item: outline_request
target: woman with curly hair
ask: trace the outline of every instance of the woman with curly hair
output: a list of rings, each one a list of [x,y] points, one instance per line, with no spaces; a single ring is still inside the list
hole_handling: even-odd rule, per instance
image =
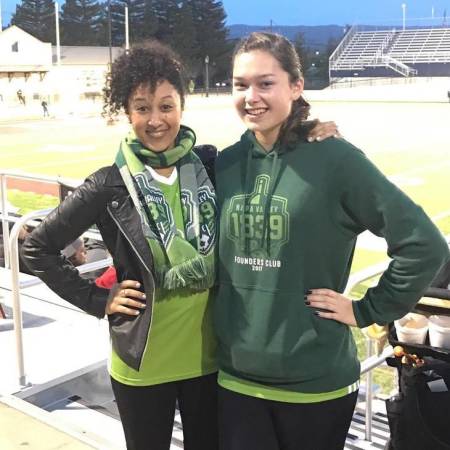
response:
[[[207,166],[215,157],[215,148],[210,146],[195,147],[195,132],[181,123],[185,97],[185,82],[179,58],[167,47],[156,42],[134,47],[115,61],[106,91],[106,108],[112,114],[124,110],[131,125],[130,131],[119,144],[114,164],[96,171],[51,213],[27,240],[23,252],[29,267],[60,296],[83,310],[100,318],[108,316],[112,346],[110,369],[111,381],[123,425],[128,450],[169,450],[176,404],[180,410],[186,450],[213,450],[217,448],[217,426],[216,343],[213,335],[210,297],[215,278],[215,249],[217,237],[217,212],[215,191],[204,165],[195,152],[199,153]],[[80,277],[75,268],[61,255],[60,251],[93,224],[96,224],[113,259],[119,282],[110,291]],[[315,129],[316,135],[334,133],[335,127],[322,126]]]
[[[217,446],[215,341],[213,336],[210,311],[210,289],[215,281],[216,205],[214,189],[202,163],[194,152],[195,136],[194,131],[180,124],[185,97],[185,82],[179,58],[167,47],[153,41],[147,45],[133,48],[114,62],[106,94],[106,105],[112,113],[124,110],[131,125],[130,131],[120,142],[113,165],[99,170],[87,178],[83,184],[43,221],[28,240],[23,251],[29,265],[58,295],[87,312],[101,318],[108,315],[112,345],[110,368],[111,381],[124,429],[128,449],[168,450],[170,446],[176,402],[179,407],[183,424],[185,448],[193,450],[214,450]],[[75,268],[60,254],[60,250],[89,228],[92,224],[96,224],[112,257],[119,282],[110,290],[96,286],[92,281],[81,278]],[[214,148],[203,148],[204,152],[216,153]]]

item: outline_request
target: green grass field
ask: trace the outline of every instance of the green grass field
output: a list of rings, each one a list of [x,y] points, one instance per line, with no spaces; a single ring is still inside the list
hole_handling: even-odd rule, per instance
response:
[[[345,138],[362,149],[378,166],[387,175],[412,198],[424,208],[444,234],[450,235],[450,154],[448,132],[448,124],[450,120],[450,105],[426,103],[347,103],[318,102],[312,104],[312,116],[325,120],[334,120]],[[128,128],[127,120],[122,117],[114,126],[107,126],[101,118],[70,118],[0,124],[1,139],[0,144],[1,168],[13,171],[81,179],[96,169],[112,162],[119,142]],[[231,108],[231,97],[217,97],[189,99],[184,114],[184,122],[198,131],[197,143],[214,143],[220,150],[237,140],[243,128]],[[9,202],[21,208],[22,213],[55,205],[58,199],[46,196],[38,196],[11,190],[8,194]],[[384,250],[363,243],[357,247],[352,273],[387,259]],[[392,387],[392,377],[385,377],[383,368],[376,371],[375,382],[381,385],[384,392],[389,392]],[[365,356],[363,338],[360,332],[356,330],[355,335],[362,360]],[[368,286],[358,286],[353,295],[357,296]]]

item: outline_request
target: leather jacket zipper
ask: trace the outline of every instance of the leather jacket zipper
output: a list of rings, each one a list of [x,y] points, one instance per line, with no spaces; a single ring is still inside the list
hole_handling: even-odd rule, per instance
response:
[[[108,205],[107,210],[109,214],[121,232],[129,243],[131,247],[148,272],[153,276],[152,272],[146,264],[141,256],[138,252],[135,247],[131,241],[128,237],[123,228],[119,222],[114,216]],[[150,332],[153,320],[155,289],[154,282],[153,284],[151,296],[151,313],[149,325],[147,335],[148,336]],[[144,348],[141,355],[140,354],[139,369],[140,369],[143,359],[143,355],[145,354],[149,341],[147,337]]]
[[[123,228],[117,219],[116,219],[111,211],[109,206],[107,206],[107,210],[109,214],[121,232],[127,240],[137,256],[143,265],[149,273],[153,276],[152,272],[143,259],[137,250],[132,242],[128,237]]]

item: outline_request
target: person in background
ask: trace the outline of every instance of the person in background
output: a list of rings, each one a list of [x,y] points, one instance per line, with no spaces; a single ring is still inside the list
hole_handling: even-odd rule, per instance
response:
[[[20,103],[25,106],[26,104],[25,96],[24,96],[22,91],[20,88],[17,92],[17,96]]]
[[[60,253],[67,258],[75,267],[85,264],[87,261],[87,252],[82,238],[77,238],[72,242],[65,247]]]
[[[214,305],[215,330],[218,340],[220,450],[343,450],[357,397],[360,371],[355,344],[350,328],[389,323],[407,313],[419,299],[449,254],[445,240],[426,214],[376,168],[361,151],[342,139],[308,142],[306,122],[310,107],[303,97],[303,76],[299,58],[292,44],[284,37],[268,33],[252,33],[237,45],[233,58],[233,94],[236,111],[247,128],[240,140],[220,153],[216,165],[216,188],[220,211],[219,286]],[[392,261],[376,286],[369,289],[359,301],[353,301],[343,295],[350,271],[357,235],[366,230],[385,238]]]
[[[116,270],[114,266],[110,266],[99,276],[95,279],[95,283],[97,286],[105,288],[110,289],[117,283],[117,275]]]
[[[191,78],[189,81],[188,88],[189,94],[192,94],[194,91],[195,87],[195,83],[193,79]]]
[[[42,100],[41,103],[41,105],[43,109],[43,117],[49,117],[48,104],[45,100]]]

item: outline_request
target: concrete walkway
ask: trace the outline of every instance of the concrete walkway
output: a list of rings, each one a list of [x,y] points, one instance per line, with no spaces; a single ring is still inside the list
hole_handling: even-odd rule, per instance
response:
[[[94,447],[83,442],[76,437],[56,428],[44,419],[42,409],[38,412],[43,418],[37,418],[32,410],[36,408],[31,405],[23,406],[24,402],[17,399],[11,402],[6,402],[4,398],[0,398],[0,448],[3,450],[16,450],[24,448],[35,450],[54,450],[63,448],[66,450],[82,450],[93,449]],[[17,401],[17,407],[13,406]]]

